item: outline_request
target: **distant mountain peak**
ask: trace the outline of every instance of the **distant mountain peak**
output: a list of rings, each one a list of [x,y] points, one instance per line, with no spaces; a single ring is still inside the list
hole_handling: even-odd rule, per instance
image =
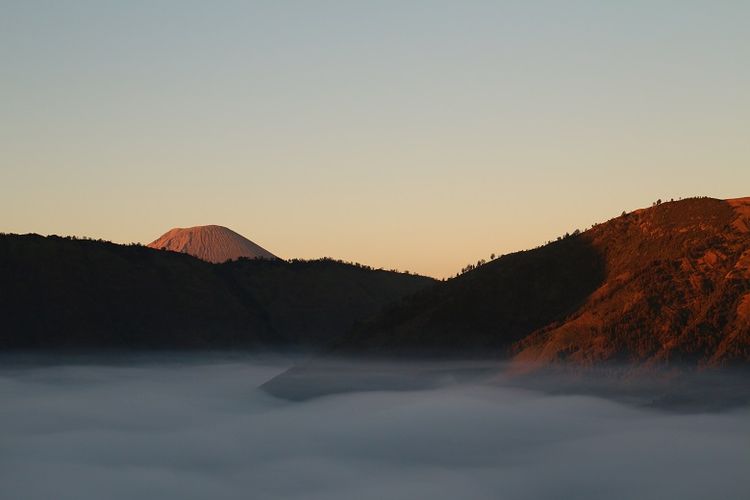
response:
[[[218,225],[207,225],[184,228],[173,228],[154,241],[147,245],[152,248],[168,250],[188,254],[208,262],[219,263],[240,258],[247,258],[278,259],[276,256],[250,240],[226,227]]]

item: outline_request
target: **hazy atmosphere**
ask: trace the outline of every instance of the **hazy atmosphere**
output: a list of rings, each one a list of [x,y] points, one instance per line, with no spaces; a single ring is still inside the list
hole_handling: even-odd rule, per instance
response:
[[[4,356],[0,376],[3,409],[0,413],[0,497],[32,500],[161,499],[167,498],[224,500],[254,498],[346,499],[359,498],[514,499],[746,499],[750,493],[747,467],[750,414],[747,407],[715,412],[671,412],[627,404],[599,395],[549,393],[556,384],[543,384],[544,392],[505,385],[493,379],[461,383],[446,374],[430,377],[419,364],[378,368],[389,372],[390,390],[342,393],[298,402],[275,398],[257,388],[291,364],[282,358],[204,355],[160,357],[86,358],[60,364],[28,363]]]
[[[750,492],[750,1],[730,0],[397,0],[0,0],[0,499],[17,500],[748,500]]]
[[[282,258],[329,256],[441,277],[451,275],[469,261],[531,246],[663,198],[706,195],[724,198],[744,196],[749,183],[750,49],[750,3],[737,1],[519,2],[182,2],[1,1],[0,6],[0,88],[3,118],[0,128],[0,232],[68,234],[147,244],[173,226],[227,225]]]

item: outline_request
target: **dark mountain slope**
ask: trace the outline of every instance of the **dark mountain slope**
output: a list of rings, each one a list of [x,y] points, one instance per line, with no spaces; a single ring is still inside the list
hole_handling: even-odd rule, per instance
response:
[[[537,249],[506,256],[403,301],[358,327],[335,346],[334,353],[366,352],[372,354],[513,356],[520,366],[553,364],[560,361],[589,364],[615,360],[636,363],[658,363],[677,360],[694,364],[721,364],[750,361],[750,199],[725,201],[705,198],[667,203],[620,217],[581,233]]]
[[[386,303],[412,293],[434,281],[428,278],[368,269],[331,261],[317,263],[245,260],[218,265],[207,263],[187,255],[142,247],[117,245],[108,242],[33,235],[0,235],[0,348],[199,348],[313,346],[331,339],[349,328],[354,320],[374,313]]]
[[[604,280],[604,263],[596,251],[584,238],[568,238],[542,248],[508,255],[486,264],[475,270],[406,298],[370,321],[360,324],[354,334],[342,340],[336,349],[340,351],[411,355],[484,355],[498,352],[533,331],[575,311]]]
[[[435,283],[433,279],[345,264],[328,259],[310,261],[252,260],[242,259],[218,266],[217,270],[240,298],[244,302],[261,305],[279,337],[301,345],[320,346],[340,336],[351,328],[355,322],[372,316],[384,306],[400,298],[411,295]]]

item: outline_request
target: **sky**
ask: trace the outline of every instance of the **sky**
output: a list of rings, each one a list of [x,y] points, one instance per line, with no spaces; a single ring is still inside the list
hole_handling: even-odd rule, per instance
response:
[[[723,198],[750,196],[750,2],[742,1],[368,1],[64,1],[0,1],[0,232],[85,235],[124,243],[152,241],[171,228],[217,223],[231,228],[283,258],[333,257],[445,278],[480,258],[533,247],[561,234],[664,199],[701,195]]]

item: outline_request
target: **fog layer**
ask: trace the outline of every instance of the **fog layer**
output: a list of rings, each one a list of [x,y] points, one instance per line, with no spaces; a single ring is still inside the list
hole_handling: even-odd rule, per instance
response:
[[[627,405],[608,398],[523,389],[500,384],[471,383],[442,374],[430,384],[415,383],[407,372],[399,389],[391,376],[389,390],[346,392],[300,401],[279,400],[258,388],[290,365],[287,360],[211,358],[129,361],[125,363],[16,364],[5,361],[0,373],[0,498],[100,500],[297,498],[312,499],[600,499],[750,499],[750,410],[745,407],[721,412],[673,413]]]

